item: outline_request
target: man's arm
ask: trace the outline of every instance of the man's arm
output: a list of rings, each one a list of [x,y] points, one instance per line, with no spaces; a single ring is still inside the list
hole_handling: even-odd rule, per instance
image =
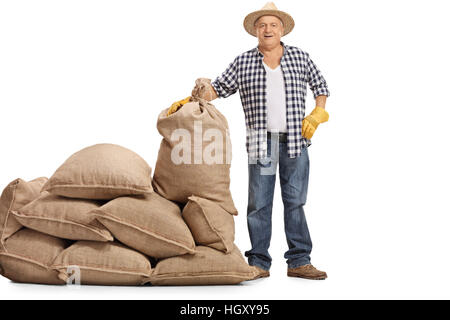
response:
[[[320,107],[324,109],[325,109],[326,102],[327,100],[327,96],[325,95],[321,95],[317,96],[315,100],[316,102],[316,107]]]
[[[326,97],[330,96],[330,92],[328,89],[327,83],[319,70],[316,65],[311,59],[308,53],[307,58],[307,80],[316,100],[316,102],[323,103],[323,107],[325,107]],[[317,97],[324,96],[325,98],[320,98],[318,102]],[[325,99],[323,102],[322,99]]]
[[[302,121],[302,136],[308,139],[311,139],[313,135],[319,124],[328,121],[329,116],[325,108],[327,98],[330,94],[327,84],[325,80],[317,67],[308,55],[307,60],[308,75],[307,77],[309,86],[313,93],[316,102],[316,106],[312,112]]]

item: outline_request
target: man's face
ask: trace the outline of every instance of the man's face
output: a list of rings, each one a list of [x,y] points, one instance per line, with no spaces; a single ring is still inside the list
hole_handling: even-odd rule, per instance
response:
[[[278,17],[272,16],[262,16],[256,21],[255,26],[256,34],[258,38],[260,44],[265,45],[276,45],[280,43],[280,40],[284,32],[284,28],[281,21]]]

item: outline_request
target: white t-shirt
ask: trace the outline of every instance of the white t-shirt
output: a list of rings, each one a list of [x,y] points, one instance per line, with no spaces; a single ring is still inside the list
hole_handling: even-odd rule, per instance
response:
[[[267,105],[267,131],[287,132],[286,119],[286,102],[285,85],[282,71],[279,64],[275,69],[272,69],[263,62],[264,67],[266,71]]]

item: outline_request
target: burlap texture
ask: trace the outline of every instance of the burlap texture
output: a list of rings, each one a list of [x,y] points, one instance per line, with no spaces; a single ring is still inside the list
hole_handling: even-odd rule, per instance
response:
[[[181,216],[181,212],[179,206],[153,192],[152,194],[138,197],[121,197],[113,200],[98,209],[93,210],[91,213],[96,215],[98,220],[112,233],[114,237],[124,244],[154,258],[165,258],[195,252],[195,242],[189,229]]]
[[[217,204],[209,200],[195,196],[190,196],[188,202],[182,212],[182,216],[192,233],[196,244],[211,247],[224,252],[229,253],[233,250],[234,246],[235,228],[234,217]]]
[[[112,241],[113,238],[110,232],[101,224],[97,221],[90,211],[101,206],[102,202],[93,200],[67,198],[51,194],[45,191],[37,198],[17,211],[12,212],[17,221],[28,228],[50,235],[61,238],[73,240]]]
[[[202,98],[197,101],[189,102],[176,112],[167,116],[168,107],[160,113],[157,122],[157,129],[164,138],[161,142],[152,182],[155,191],[167,199],[186,204],[189,196],[196,195],[216,202],[230,213],[236,215],[237,211],[234,205],[229,187],[230,183],[231,145],[229,138],[228,124],[226,119],[214,106]],[[190,141],[191,148],[188,150],[190,162],[177,164],[173,161],[172,152],[184,138]],[[221,133],[222,141],[218,141],[214,152],[209,153],[209,146],[215,138],[205,140],[204,135],[210,128]],[[218,155],[221,160],[219,164],[215,163],[208,163],[205,159],[204,154]],[[172,134],[184,129],[187,134],[183,139],[179,140],[172,141]],[[201,124],[201,132],[195,129],[195,123]],[[196,144],[197,140],[201,141]],[[179,153],[184,154],[184,151]]]
[[[39,196],[42,187],[48,179],[45,177],[41,177],[27,182],[19,178],[13,181],[4,189],[0,198],[0,251],[4,246],[5,240],[23,227],[14,217],[11,213],[11,211],[19,209]]]
[[[153,285],[218,285],[237,284],[246,280],[250,280],[255,276],[254,271],[245,261],[241,253],[236,246],[229,255],[212,248],[201,246],[196,247],[197,254],[193,255],[186,255],[165,259],[158,262],[151,276],[150,281]]]
[[[59,276],[62,280],[66,281],[69,276],[67,267],[76,266],[80,269],[80,283],[87,285],[141,285],[147,282],[152,271],[150,261],[142,254],[126,247],[118,242],[112,242],[78,241],[62,252],[55,260],[51,267],[59,271]]]
[[[123,195],[148,194],[153,192],[151,184],[151,168],[144,159],[134,152],[126,148],[112,144],[97,144],[78,151],[66,160],[56,171],[43,187],[42,191],[48,191],[53,194],[74,198],[93,199],[100,199],[109,200]]]
[[[65,284],[65,282],[58,278],[58,273],[51,266],[58,255],[68,246],[68,242],[62,239],[43,234],[36,231],[24,228],[6,240],[5,245],[6,251],[0,251],[0,268],[2,275],[13,281],[24,283],[53,284]]]

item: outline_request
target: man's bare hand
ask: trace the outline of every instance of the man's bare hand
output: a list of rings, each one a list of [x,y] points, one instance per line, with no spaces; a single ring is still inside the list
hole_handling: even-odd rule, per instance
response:
[[[198,78],[195,82],[195,86],[191,93],[192,97],[196,97],[204,99],[208,101],[212,101],[218,97],[214,89],[211,84],[211,80],[206,78]]]

